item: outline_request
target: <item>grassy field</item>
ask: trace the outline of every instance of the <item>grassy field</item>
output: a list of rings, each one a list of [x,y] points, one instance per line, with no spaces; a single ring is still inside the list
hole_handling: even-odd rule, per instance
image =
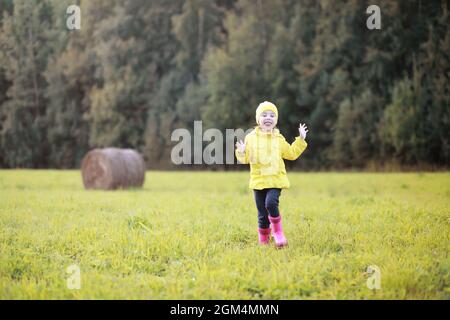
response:
[[[143,190],[113,191],[84,191],[79,171],[0,170],[0,299],[323,299],[450,299],[449,229],[450,221],[450,173],[290,173],[291,189],[283,191],[280,200],[285,232],[291,246],[282,250],[257,245],[257,219],[252,194],[247,188],[248,172],[148,172]],[[77,290],[67,288],[67,267],[74,264],[80,268],[81,288]],[[370,264],[380,268],[381,289],[368,289],[367,280],[372,276],[366,272]]]

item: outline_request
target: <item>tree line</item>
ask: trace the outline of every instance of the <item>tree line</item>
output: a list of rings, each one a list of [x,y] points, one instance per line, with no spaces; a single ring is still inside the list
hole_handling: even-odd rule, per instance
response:
[[[376,164],[450,166],[450,119],[449,96],[450,59],[449,18],[447,1],[377,1],[381,11],[381,30],[369,30],[366,25],[370,1],[264,0],[98,0],[92,1],[0,0],[0,167],[61,168],[77,168],[84,154],[92,148],[111,146],[137,149],[143,154],[149,168],[175,168],[169,158],[174,143],[169,137],[176,128],[192,129],[195,120],[202,120],[204,128],[249,128],[254,125],[254,112],[260,101],[273,101],[279,108],[279,127],[289,142],[296,136],[299,121],[309,124],[308,150],[295,166],[305,169],[364,167]],[[81,8],[81,30],[68,30],[66,8],[75,3]]]

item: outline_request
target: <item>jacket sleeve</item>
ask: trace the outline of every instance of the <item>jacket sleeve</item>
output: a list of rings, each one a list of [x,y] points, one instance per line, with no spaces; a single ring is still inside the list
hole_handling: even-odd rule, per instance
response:
[[[296,137],[295,141],[291,144],[288,143],[284,137],[282,137],[281,147],[282,153],[282,158],[288,160],[296,160],[303,152],[306,149],[307,145],[306,141],[300,138],[301,137]]]
[[[244,164],[248,164],[249,162],[249,149],[250,147],[248,141],[248,136],[246,136],[244,140],[246,146],[245,151],[246,152],[241,153],[239,152],[237,148],[236,147],[235,154],[237,159],[240,163]]]

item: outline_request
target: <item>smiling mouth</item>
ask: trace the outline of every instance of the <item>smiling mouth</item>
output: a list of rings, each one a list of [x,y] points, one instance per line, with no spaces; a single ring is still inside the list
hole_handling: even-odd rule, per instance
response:
[[[263,121],[264,125],[272,125],[272,121],[264,121],[264,123]]]

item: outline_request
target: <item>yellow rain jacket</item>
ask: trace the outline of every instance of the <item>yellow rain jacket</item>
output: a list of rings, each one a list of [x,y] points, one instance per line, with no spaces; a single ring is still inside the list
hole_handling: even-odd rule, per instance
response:
[[[259,190],[267,188],[289,188],[290,184],[286,174],[285,164],[283,159],[290,160],[296,160],[307,147],[307,143],[298,136],[293,143],[289,144],[278,129],[274,129],[272,133],[266,133],[257,127],[245,137],[245,142],[246,148],[244,153],[240,153],[237,149],[235,153],[238,161],[244,164],[250,164],[250,177],[249,188]]]

